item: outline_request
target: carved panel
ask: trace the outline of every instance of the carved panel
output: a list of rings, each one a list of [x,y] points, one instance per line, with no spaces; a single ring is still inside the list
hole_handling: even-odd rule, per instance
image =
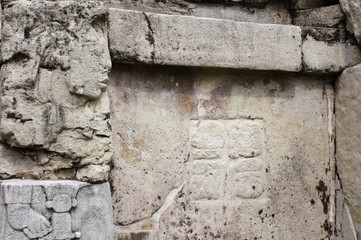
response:
[[[8,180],[0,182],[0,211],[2,214],[0,220],[0,240],[25,240],[29,239],[50,240],[85,239],[112,239],[112,208],[110,199],[109,184],[92,185],[87,183],[75,181],[45,181],[23,180]],[[90,225],[99,232],[90,238],[86,237],[81,237],[89,235],[83,225]],[[87,214],[93,212],[94,210],[98,213],[92,218],[85,218]],[[109,227],[98,227],[104,224],[109,224]],[[101,209],[96,205],[102,204]],[[85,192],[80,190],[85,188]],[[96,187],[97,192],[93,191]],[[84,197],[88,199],[85,202]],[[81,211],[77,210],[80,207]]]
[[[267,165],[264,160],[265,152],[265,132],[263,127],[262,120],[252,119],[243,119],[225,120],[195,120],[191,121],[190,134],[191,156],[191,162],[187,167],[187,171],[189,182],[188,190],[191,199],[196,201],[201,200],[238,201],[265,198],[268,183],[267,178]]]

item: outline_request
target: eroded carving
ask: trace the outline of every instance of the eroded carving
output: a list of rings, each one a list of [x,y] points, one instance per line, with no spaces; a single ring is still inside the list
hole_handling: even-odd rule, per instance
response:
[[[1,132],[2,141],[13,147],[46,151],[41,160],[41,164],[45,164],[57,156],[72,162],[77,162],[78,166],[93,164],[99,165],[109,163],[111,159],[111,132],[109,116],[109,103],[105,91],[108,79],[107,75],[110,70],[111,62],[107,45],[106,26],[107,11],[102,3],[89,1],[77,2],[28,1],[21,0],[4,5],[1,54],[3,64],[1,70],[2,95]],[[86,179],[91,181],[103,180],[104,173],[100,179]]]
[[[267,184],[266,170],[267,166],[263,159],[264,155],[264,133],[262,120],[242,119],[235,120],[211,120],[191,121],[190,137],[191,147],[191,162],[188,166],[189,183],[188,190],[191,199],[196,201],[201,200],[213,200],[230,201],[246,199],[254,199],[259,198],[264,195]]]
[[[111,209],[110,194],[106,197],[98,193],[109,187],[109,185],[104,185],[100,186],[101,190],[96,194],[87,192],[83,193],[79,193],[80,188],[99,188],[99,186],[93,186],[83,182],[71,181],[44,181],[22,180],[8,180],[0,183],[0,211],[7,212],[0,220],[2,228],[0,228],[0,239],[8,240],[21,239],[60,240],[81,239],[83,229],[86,231],[89,229],[82,228],[82,224],[87,225],[91,224],[92,228],[102,225],[104,221],[108,222],[112,220]],[[82,217],[98,208],[97,204],[102,204],[105,211],[97,213],[96,218],[88,219]],[[93,236],[111,240],[112,233],[105,231]],[[88,198],[87,203],[82,200],[78,203],[77,197],[81,199]],[[95,204],[90,201],[95,198],[98,200]],[[81,211],[75,211],[79,204]],[[85,237],[90,233],[85,232]],[[99,201],[99,197],[104,199]]]

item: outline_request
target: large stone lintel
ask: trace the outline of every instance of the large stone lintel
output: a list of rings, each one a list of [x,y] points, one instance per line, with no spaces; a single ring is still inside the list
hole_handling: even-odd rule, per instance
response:
[[[276,70],[296,72],[301,70],[301,31],[299,27],[294,26],[248,23],[225,20],[180,16],[175,16],[118,9],[110,9],[109,26],[109,42],[113,62],[127,62],[134,63],[138,62],[152,64],[212,67],[219,67],[264,70]]]

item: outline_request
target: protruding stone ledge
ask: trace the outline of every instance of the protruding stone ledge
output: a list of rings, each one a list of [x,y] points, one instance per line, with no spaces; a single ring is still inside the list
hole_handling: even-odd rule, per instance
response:
[[[301,70],[301,31],[299,27],[294,26],[248,23],[225,20],[180,16],[175,16],[118,9],[110,9],[109,26],[109,42],[113,62],[123,62],[134,63],[139,62],[153,64],[234,68],[245,69],[268,70],[276,70],[296,72]]]

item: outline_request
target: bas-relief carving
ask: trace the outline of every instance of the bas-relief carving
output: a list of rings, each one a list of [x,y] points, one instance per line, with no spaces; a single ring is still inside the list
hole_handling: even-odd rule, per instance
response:
[[[21,180],[8,180],[0,183],[0,213],[2,213],[0,221],[1,226],[0,231],[0,239],[5,240],[25,240],[29,239],[50,240],[85,239],[91,239],[112,240],[112,209],[109,188],[108,184],[89,185],[88,183],[73,181],[43,181]],[[104,224],[110,225],[105,228]],[[92,236],[88,235],[93,232]]]
[[[191,123],[190,135],[191,153],[191,162],[188,166],[188,176],[189,182],[188,190],[191,200],[195,201],[212,200],[227,202],[257,199],[266,199],[267,177],[267,167],[264,159],[264,130],[262,124],[262,120],[239,119],[235,120],[193,120]]]
[[[105,92],[111,65],[110,57],[107,45],[106,26],[107,11],[101,2],[77,2],[25,1],[21,0],[4,5],[3,18],[1,56],[3,64],[1,70],[2,95],[1,132],[2,142],[13,147],[38,150],[42,151],[38,158],[41,164],[45,164],[54,159],[59,157],[71,162],[76,162],[77,166],[93,164],[108,164],[111,159],[111,133],[108,98]]]

